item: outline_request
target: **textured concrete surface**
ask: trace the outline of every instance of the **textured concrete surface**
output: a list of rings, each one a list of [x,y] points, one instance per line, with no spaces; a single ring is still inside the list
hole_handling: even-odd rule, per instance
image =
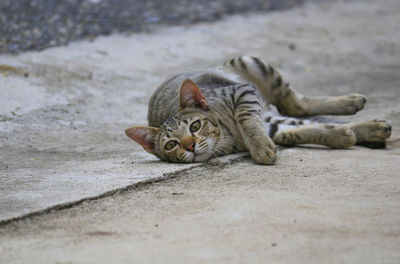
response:
[[[194,1],[188,0],[68,0],[36,0],[32,1],[20,0],[1,0],[0,5],[0,53],[18,53],[29,50],[40,50],[50,47],[65,45],[74,40],[89,39],[102,35],[107,35],[117,32],[148,32],[161,25],[187,25],[199,22],[213,22],[229,14],[241,14],[252,11],[263,12],[288,8],[301,4],[305,1],[327,1],[325,0],[199,0]]]
[[[337,3],[312,4],[292,10],[265,15],[234,16],[218,23],[162,29],[158,33],[104,37],[90,43],[81,42],[39,53],[26,53],[17,57],[1,56],[1,63],[18,66],[29,73],[29,77],[9,72],[0,77],[2,103],[0,107],[1,187],[2,215],[25,213],[14,209],[29,202],[38,210],[52,204],[57,189],[59,198],[76,192],[76,200],[94,194],[86,193],[96,184],[98,193],[110,186],[115,187],[136,182],[129,177],[140,174],[139,168],[161,174],[163,169],[179,170],[183,168],[155,161],[122,135],[126,126],[145,123],[146,103],[150,94],[165,77],[180,70],[219,63],[232,56],[243,54],[258,56],[278,67],[291,85],[303,93],[314,95],[336,95],[352,92],[364,93],[369,99],[365,110],[350,119],[386,118],[393,124],[393,133],[386,150],[373,150],[356,147],[346,150],[304,147],[280,150],[277,165],[271,167],[257,166],[246,158],[224,167],[205,165],[176,174],[176,178],[144,186],[64,209],[9,223],[0,227],[0,263],[124,263],[134,261],[141,263],[266,263],[400,263],[400,249],[400,114],[399,5],[397,0],[372,1],[367,0]]]

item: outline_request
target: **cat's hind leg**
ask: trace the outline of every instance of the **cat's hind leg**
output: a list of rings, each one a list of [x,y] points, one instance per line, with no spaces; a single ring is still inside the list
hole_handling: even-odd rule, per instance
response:
[[[334,148],[346,148],[352,146],[356,143],[356,136],[349,125],[339,124],[338,121],[327,119],[328,118],[317,117],[305,119],[300,119],[291,117],[281,116],[272,111],[268,111],[263,114],[264,125],[268,135],[272,138],[275,143],[280,145],[291,146],[303,144],[316,144],[328,146]],[[334,122],[332,123],[320,123],[322,122]]]
[[[240,75],[243,79],[255,84],[260,91],[265,101],[276,106],[280,114],[284,115],[297,117],[319,115],[349,115],[354,114],[363,108],[366,102],[365,97],[359,94],[351,94],[342,96],[326,97],[308,97],[301,94],[290,88],[288,83],[284,81],[278,71],[271,66],[262,62],[260,59],[248,56],[236,57],[228,61],[224,64],[224,68]]]
[[[272,110],[263,113],[262,120],[267,124],[267,128],[270,124],[283,125],[287,125],[294,126],[305,125],[314,123],[318,122],[318,120],[314,121],[309,118],[305,119],[301,119],[293,117],[283,116],[279,115],[279,114]],[[317,119],[317,116],[313,118]]]
[[[368,121],[358,122],[353,122],[341,124],[337,121],[321,118],[306,119],[306,120],[274,115],[272,112],[265,112],[263,118],[268,135],[273,139],[275,143],[288,146],[302,144],[319,144],[328,146],[334,148],[343,148],[352,145],[353,138],[348,138],[349,128],[355,136],[355,144],[365,146],[371,148],[386,148],[386,140],[391,136],[391,126],[387,121],[376,119]]]
[[[384,120],[375,119],[370,121],[362,122],[354,122],[346,124],[355,133],[357,141],[356,145],[362,145],[371,148],[386,148],[386,141],[391,135],[391,130],[392,128],[390,124]]]
[[[269,131],[270,136],[276,144],[287,146],[291,146],[303,144],[313,144],[324,145],[333,148],[347,148],[353,146],[356,142],[356,136],[350,127],[340,124],[313,124],[301,126],[280,125],[274,128],[274,124],[271,124]]]

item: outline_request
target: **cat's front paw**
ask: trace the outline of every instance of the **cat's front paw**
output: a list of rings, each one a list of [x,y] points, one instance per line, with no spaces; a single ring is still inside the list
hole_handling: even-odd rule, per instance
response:
[[[352,115],[363,109],[365,104],[366,104],[366,100],[365,96],[358,94],[349,94],[351,95],[341,96],[339,100],[341,104],[344,111],[342,114]]]
[[[266,142],[264,142],[258,145],[254,146],[250,150],[250,154],[252,158],[252,160],[256,163],[266,165],[273,165],[276,161],[277,158],[276,153],[276,147],[273,141],[271,139]]]

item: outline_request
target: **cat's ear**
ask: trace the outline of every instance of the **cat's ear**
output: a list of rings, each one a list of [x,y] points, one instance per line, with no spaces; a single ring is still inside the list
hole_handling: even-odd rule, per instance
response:
[[[182,84],[180,88],[180,105],[181,109],[183,109],[187,107],[190,107],[199,108],[205,111],[209,110],[207,100],[202,93],[197,85],[194,84],[190,79],[186,79]]]
[[[155,142],[156,135],[159,131],[159,129],[158,128],[150,127],[132,127],[125,130],[126,135],[130,138],[138,143],[148,152],[152,154],[156,155]]]

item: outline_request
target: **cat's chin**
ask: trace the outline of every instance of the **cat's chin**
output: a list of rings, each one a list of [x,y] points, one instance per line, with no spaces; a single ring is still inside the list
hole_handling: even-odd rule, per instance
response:
[[[208,153],[206,151],[205,153],[199,154],[194,156],[193,162],[195,162],[195,163],[207,161],[210,157]]]
[[[206,161],[210,158],[208,151],[202,153],[198,153],[188,152],[187,151],[185,159],[180,162],[189,163],[198,163]]]

